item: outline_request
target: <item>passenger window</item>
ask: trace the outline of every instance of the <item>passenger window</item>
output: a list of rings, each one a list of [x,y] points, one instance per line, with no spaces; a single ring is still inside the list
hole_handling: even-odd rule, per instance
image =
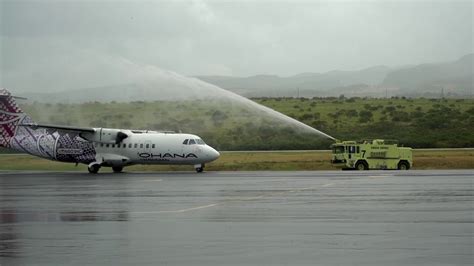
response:
[[[188,139],[187,139],[183,141],[183,144],[186,145],[188,144]]]
[[[149,148],[149,144],[146,144],[146,148],[148,149]]]
[[[134,145],[134,148],[138,148],[136,147],[138,146],[136,142]]]
[[[155,144],[152,144],[152,148],[154,149],[155,148]]]
[[[102,143],[101,142],[100,147],[103,147],[105,145]]]
[[[194,139],[190,139],[189,141],[189,145],[197,144],[196,143]]]
[[[107,149],[109,146],[109,144],[106,144]]]
[[[127,145],[125,144],[123,144],[123,148],[126,148]]]
[[[110,147],[115,148],[115,144],[111,144],[113,145]]]
[[[140,144],[140,148],[143,148],[143,144]]]
[[[127,146],[130,148],[132,148],[132,144],[131,143]]]
[[[358,145],[356,148],[356,153],[360,153],[360,147]]]

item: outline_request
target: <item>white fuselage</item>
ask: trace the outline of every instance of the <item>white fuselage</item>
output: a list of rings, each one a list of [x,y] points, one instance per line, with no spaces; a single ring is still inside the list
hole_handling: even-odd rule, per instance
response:
[[[203,143],[198,136],[190,134],[166,133],[152,132],[154,133],[134,133],[131,131],[122,131],[129,136],[119,144],[110,144],[94,142],[94,146],[96,151],[96,161],[108,166],[122,166],[136,164],[175,164],[192,165],[203,164],[217,159],[220,155],[215,149]],[[188,144],[183,143],[187,140]]]

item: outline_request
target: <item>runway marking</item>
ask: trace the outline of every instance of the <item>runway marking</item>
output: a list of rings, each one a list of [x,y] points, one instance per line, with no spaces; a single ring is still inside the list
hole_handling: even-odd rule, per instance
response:
[[[241,201],[253,200],[260,199],[265,197],[265,195],[261,195],[259,196],[251,197],[236,199],[229,200],[228,202]]]
[[[148,214],[169,213],[182,213],[214,207],[228,203],[243,201],[258,200],[266,197],[270,197],[278,195],[284,195],[282,194],[292,193],[309,190],[316,189],[323,187],[328,187],[333,185],[336,183],[329,183],[321,186],[317,186],[307,187],[285,191],[273,193],[263,194],[258,196],[241,198],[232,199],[219,203],[214,203],[190,208],[175,210],[152,211],[136,212],[131,212],[137,214]]]
[[[221,203],[216,203],[212,204],[206,205],[190,208],[184,209],[172,211],[167,211],[170,212],[177,213],[181,213],[190,211],[203,209],[217,206],[223,204]]]
[[[318,189],[323,187],[327,187],[335,185],[337,183],[330,183],[319,186],[315,186],[307,187],[291,189],[289,189],[285,191],[269,193],[263,194],[258,196],[241,198],[236,198],[225,201],[228,202],[232,202],[243,201],[260,199],[262,198],[275,196],[279,195],[283,195],[289,193],[294,193],[309,190]]]
[[[206,205],[189,208],[177,210],[173,210],[155,211],[149,211],[137,212],[133,212],[131,213],[138,214],[148,214],[167,213],[181,213],[188,212],[190,211],[203,209],[217,206],[222,204],[224,203],[215,203],[207,205]]]
[[[389,177],[393,177],[393,175],[375,175],[373,176],[367,176],[370,178],[380,178]]]

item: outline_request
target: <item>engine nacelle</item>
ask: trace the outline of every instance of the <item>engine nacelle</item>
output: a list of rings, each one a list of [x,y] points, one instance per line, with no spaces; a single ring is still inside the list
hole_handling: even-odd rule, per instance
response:
[[[85,132],[80,134],[81,137],[89,141],[101,143],[112,144],[118,144],[128,137],[128,134],[126,133],[122,130],[118,129],[100,128],[96,128],[94,133]]]

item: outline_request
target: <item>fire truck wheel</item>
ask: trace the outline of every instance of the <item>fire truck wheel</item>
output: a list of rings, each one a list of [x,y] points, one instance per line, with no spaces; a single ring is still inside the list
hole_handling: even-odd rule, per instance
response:
[[[404,161],[400,162],[399,162],[398,166],[398,170],[408,170],[409,168],[409,166],[407,162],[402,162]]]
[[[366,163],[362,161],[360,161],[356,163],[355,168],[357,170],[368,170],[368,167]]]

